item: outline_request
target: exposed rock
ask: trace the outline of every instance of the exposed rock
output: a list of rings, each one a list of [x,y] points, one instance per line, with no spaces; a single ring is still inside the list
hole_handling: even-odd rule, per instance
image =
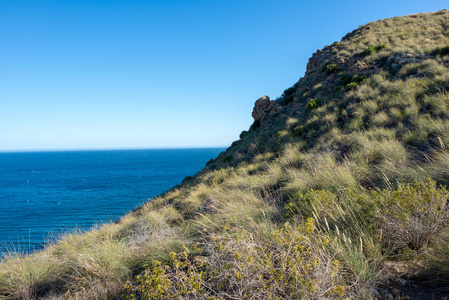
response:
[[[272,102],[268,96],[264,96],[255,101],[255,105],[252,112],[252,117],[253,117],[255,121],[260,120],[262,119],[265,113],[265,110],[270,106],[270,102]]]
[[[415,55],[408,53],[401,53],[403,54],[398,54],[392,55],[387,58],[387,63],[391,64],[391,69],[396,72],[400,69],[403,65],[413,63],[418,63],[430,58],[432,57],[430,55],[426,55],[418,54],[420,55]]]
[[[268,96],[264,96],[255,101],[255,105],[253,109],[252,116],[253,117],[255,121],[260,121],[261,125],[268,117],[268,116],[272,115],[277,112],[280,107],[280,104],[275,101],[271,101],[269,97]]]
[[[311,58],[310,58],[306,67],[306,71],[310,71],[316,68],[327,61],[332,57],[332,48],[331,46],[327,46],[322,49],[317,50],[317,52],[313,54]]]

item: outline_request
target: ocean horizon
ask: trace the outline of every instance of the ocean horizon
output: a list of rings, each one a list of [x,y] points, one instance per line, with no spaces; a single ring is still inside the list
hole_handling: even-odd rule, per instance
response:
[[[115,221],[129,212],[180,183],[186,176],[192,176],[205,167],[208,160],[214,158],[226,148],[222,147],[209,148],[118,149],[95,149],[79,150],[75,149],[49,150],[0,151],[0,255],[9,252],[26,253],[42,249],[46,244],[54,242],[64,234],[76,231],[86,231],[102,224]]]

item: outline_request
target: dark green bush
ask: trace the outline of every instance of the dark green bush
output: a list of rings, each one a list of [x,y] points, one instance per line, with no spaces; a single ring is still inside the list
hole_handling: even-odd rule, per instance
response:
[[[291,87],[285,90],[284,91],[282,95],[283,98],[284,96],[284,98],[294,94],[296,90],[296,88],[295,87]]]
[[[385,44],[381,44],[381,45],[367,47],[363,52],[362,54],[366,56],[370,55],[374,53],[376,53],[385,48],[386,48],[386,46]]]
[[[362,75],[354,75],[354,78],[353,76],[352,81],[356,83],[360,83],[366,80],[366,76]]]
[[[353,83],[357,84],[365,81],[367,77],[363,75],[354,75],[353,77],[347,74],[344,74],[340,79],[341,84],[346,87],[347,86],[352,83]],[[354,84],[351,84],[353,85],[348,87],[349,89],[354,88]]]
[[[249,134],[249,132],[245,130],[241,132],[239,137],[241,138],[239,139],[242,139]]]
[[[342,67],[335,64],[328,64],[324,67],[324,71],[329,74],[336,73],[340,73],[338,72],[342,71]]]
[[[351,76],[347,74],[343,74],[340,79],[341,84],[344,86],[345,86],[350,83],[352,82],[352,76]]]

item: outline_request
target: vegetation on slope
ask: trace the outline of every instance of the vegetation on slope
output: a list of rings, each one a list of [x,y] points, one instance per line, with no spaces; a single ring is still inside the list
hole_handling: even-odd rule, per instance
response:
[[[372,22],[361,27],[337,42],[319,51],[310,59],[305,76],[278,99],[279,109],[261,122],[255,122],[249,131],[242,132],[241,138],[196,176],[124,217],[118,222],[84,234],[70,234],[41,252],[24,257],[12,254],[0,264],[0,297],[8,299],[101,299],[105,298],[154,299],[176,298],[201,299],[262,299],[408,297],[421,298],[447,295],[449,278],[449,210],[448,206],[449,160],[449,12],[443,11]]]

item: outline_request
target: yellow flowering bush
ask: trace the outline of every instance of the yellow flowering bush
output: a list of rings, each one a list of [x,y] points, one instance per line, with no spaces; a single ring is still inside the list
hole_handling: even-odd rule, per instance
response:
[[[323,298],[335,299],[344,296],[345,290],[343,286],[339,285],[341,269],[340,263],[327,255],[321,248],[314,245],[326,243],[328,238],[319,234],[316,230],[314,220],[310,218],[300,224],[293,224],[285,223],[281,228],[277,229],[266,235],[262,235],[240,228],[228,229],[209,236],[208,240],[201,244],[202,249],[195,245],[195,256],[191,260],[189,250],[185,247],[179,254],[171,253],[172,261],[170,265],[162,266],[158,261],[142,275],[136,279],[135,285],[128,283],[126,287],[129,293],[128,299],[135,299],[138,295],[146,299],[302,299]]]

